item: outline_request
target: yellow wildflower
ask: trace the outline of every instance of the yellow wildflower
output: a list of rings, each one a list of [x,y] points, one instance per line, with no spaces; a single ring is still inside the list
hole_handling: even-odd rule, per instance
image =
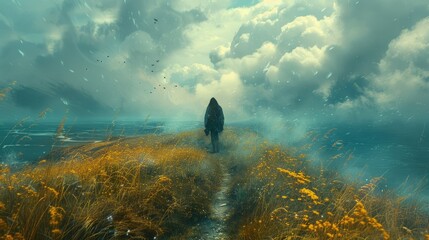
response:
[[[54,194],[55,197],[58,197],[59,193],[58,191],[57,191],[53,188],[46,186],[45,188],[50,192]]]
[[[305,188],[303,188],[299,190],[299,192],[306,195],[312,199],[313,201],[317,201],[319,198],[312,190]]]
[[[164,177],[163,175],[159,177],[158,182],[162,184],[168,184],[172,183],[172,181],[169,177],[165,176]]]
[[[0,219],[0,230],[4,230],[8,229],[8,226],[6,222],[2,219]]]
[[[305,175],[301,172],[295,173],[297,172],[292,171],[282,168],[278,167],[277,170],[282,173],[286,173],[289,177],[295,178],[298,183],[302,184],[309,183],[310,181],[309,177]]]
[[[13,236],[9,234],[8,233],[5,237],[5,240],[14,240]]]
[[[51,226],[56,226],[61,222],[63,218],[63,214],[64,210],[63,208],[59,207],[50,206],[49,210],[50,218],[50,222],[49,222]]]

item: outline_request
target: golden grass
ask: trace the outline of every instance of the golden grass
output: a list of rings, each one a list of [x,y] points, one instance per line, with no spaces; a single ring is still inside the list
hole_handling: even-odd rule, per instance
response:
[[[296,150],[270,144],[251,131],[226,129],[221,136],[221,154],[209,154],[203,149],[210,145],[209,140],[202,131],[181,133],[174,135],[150,135],[140,138],[121,139],[65,149],[58,153],[53,153],[50,158],[40,161],[38,165],[12,174],[7,166],[0,165],[0,239],[120,239],[124,238],[147,239],[185,239],[195,235],[195,225],[210,215],[212,201],[221,184],[222,173],[220,165],[224,164],[230,171],[232,180],[229,195],[229,203],[233,211],[228,221],[231,239],[429,239],[428,215],[419,210],[418,206],[390,193],[374,193],[381,178],[375,178],[363,186],[348,182],[336,174],[325,170],[318,170],[310,165],[304,154],[299,154]]]
[[[404,199],[388,193],[382,194],[374,194],[374,189],[379,179],[375,179],[368,184],[361,187],[348,183],[336,174],[323,171],[316,171],[314,167],[310,167],[303,153],[295,157],[280,146],[263,145],[258,159],[249,163],[242,163],[241,171],[234,174],[234,184],[231,190],[231,196],[235,209],[231,222],[231,234],[237,239],[423,239],[429,231],[428,215],[416,209],[416,205],[402,203]]]
[[[6,166],[0,166],[0,239],[113,239],[126,237],[144,239],[151,239],[155,237],[185,234],[189,226],[209,215],[211,199],[219,184],[219,174],[217,164],[205,151],[185,145],[187,139],[182,136],[149,136],[142,138],[104,143],[98,143],[81,147],[66,149],[62,152],[64,161],[56,162],[41,160],[37,166],[12,174]],[[184,146],[177,146],[180,142]]]

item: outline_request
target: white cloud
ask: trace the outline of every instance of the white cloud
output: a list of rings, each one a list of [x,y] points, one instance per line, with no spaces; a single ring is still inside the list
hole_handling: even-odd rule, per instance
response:
[[[295,69],[295,71],[305,74],[304,70],[310,73],[310,74],[321,68],[322,63],[324,55],[325,48],[319,48],[316,46],[308,48],[298,47],[294,49],[290,52],[285,53],[280,59],[279,64],[284,68]]]
[[[207,15],[208,19],[197,24],[188,25],[184,31],[184,36],[189,42],[186,46],[170,55],[168,61],[169,64],[181,63],[183,65],[195,63],[199,63],[208,65],[210,64],[209,53],[220,46],[229,45],[236,32],[237,32],[240,26],[251,18],[253,10],[244,8],[235,8],[233,9],[225,9],[214,12]]]
[[[335,44],[339,42],[339,36],[336,24],[336,16],[334,15],[327,17],[326,16],[320,20],[311,14],[306,16],[300,16],[296,18],[292,21],[287,23],[281,27],[281,33],[278,38],[280,44],[284,44],[288,45],[289,49],[300,46],[301,47],[310,47],[315,46],[322,47],[331,44]]]
[[[220,62],[215,65],[219,71],[227,71],[233,69],[248,81],[250,82],[251,80],[258,81],[264,80],[264,78],[261,79],[260,75],[264,74],[263,71],[264,67],[272,60],[276,53],[277,49],[273,43],[269,42],[265,42],[262,46],[253,53],[245,56],[241,58],[225,58]],[[260,77],[255,77],[258,75]]]
[[[202,84],[206,84],[214,81],[220,79],[220,73],[209,66],[199,63],[195,63],[188,66],[184,66],[177,64],[170,66],[163,71],[161,75],[165,76],[165,79],[168,79],[169,82],[180,85],[185,87],[191,91],[193,91],[195,87],[198,83]]]
[[[424,70],[429,70],[429,61],[427,57],[429,50],[429,18],[425,18],[417,23],[411,30],[407,29],[403,31],[400,36],[390,42],[385,58],[381,60],[380,65],[380,70],[386,72],[390,71],[392,67],[393,68],[399,67],[403,68],[407,67],[412,63],[417,65]]]
[[[239,75],[234,72],[223,73],[219,80],[213,81],[208,84],[197,84],[196,89],[196,97],[204,106],[207,105],[210,98],[214,97],[218,100],[219,104],[223,107],[226,118],[230,121],[239,120],[246,116],[246,112],[245,114],[242,103],[243,99],[244,90],[242,82]]]
[[[207,13],[213,12],[225,9],[230,5],[231,1],[231,0],[202,1],[188,0],[171,0],[171,6],[174,10],[182,12],[187,11],[189,11],[195,9],[200,9]]]
[[[367,94],[374,98],[376,104],[383,110],[395,111],[400,118],[407,118],[411,116],[426,117],[428,113],[429,93],[429,61],[427,57],[429,54],[429,17],[420,21],[411,29],[404,30],[396,39],[392,40],[384,58],[379,62],[379,73],[375,75],[371,90]]]
[[[149,53],[154,51],[157,50],[157,46],[152,38],[147,32],[143,31],[139,30],[141,31],[136,31],[126,37],[122,44],[129,53],[137,52],[144,53]]]

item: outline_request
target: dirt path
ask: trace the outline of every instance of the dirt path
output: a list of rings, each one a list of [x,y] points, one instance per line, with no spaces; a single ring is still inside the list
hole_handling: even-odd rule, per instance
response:
[[[227,194],[231,181],[231,177],[226,167],[221,163],[222,177],[222,181],[221,186],[218,192],[216,193],[212,203],[212,213],[210,217],[198,225],[196,232],[199,232],[199,236],[192,239],[210,240],[215,239],[221,240],[228,239],[227,234],[227,229],[226,222],[229,216],[230,210],[230,206],[228,200]]]

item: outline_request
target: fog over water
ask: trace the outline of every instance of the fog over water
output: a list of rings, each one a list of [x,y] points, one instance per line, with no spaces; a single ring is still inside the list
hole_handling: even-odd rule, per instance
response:
[[[200,127],[209,98],[215,97],[223,108],[227,126],[250,126],[271,140],[290,146],[312,144],[308,154],[318,161],[342,154],[330,165],[347,176],[360,176],[364,179],[382,175],[386,177],[386,184],[397,186],[407,180],[416,185],[422,178],[422,192],[429,194],[427,179],[429,171],[429,2],[425,0],[384,0],[338,1],[326,0],[306,1],[284,0],[241,1],[225,0],[212,1],[170,0],[145,1],[133,0],[59,0],[6,0],[0,2],[0,136],[2,161],[17,161],[25,159],[18,154],[31,148],[35,158],[47,150],[41,146],[50,148],[59,123],[66,117],[70,141],[103,141],[113,122],[126,122],[124,135],[143,134],[154,130],[149,126],[141,127],[141,123],[159,123],[176,131]],[[31,130],[27,129],[30,123],[38,123]],[[25,125],[12,127],[24,119]],[[24,135],[32,138],[19,141]],[[28,146],[15,146],[27,142]],[[351,153],[352,159],[346,162]]]

